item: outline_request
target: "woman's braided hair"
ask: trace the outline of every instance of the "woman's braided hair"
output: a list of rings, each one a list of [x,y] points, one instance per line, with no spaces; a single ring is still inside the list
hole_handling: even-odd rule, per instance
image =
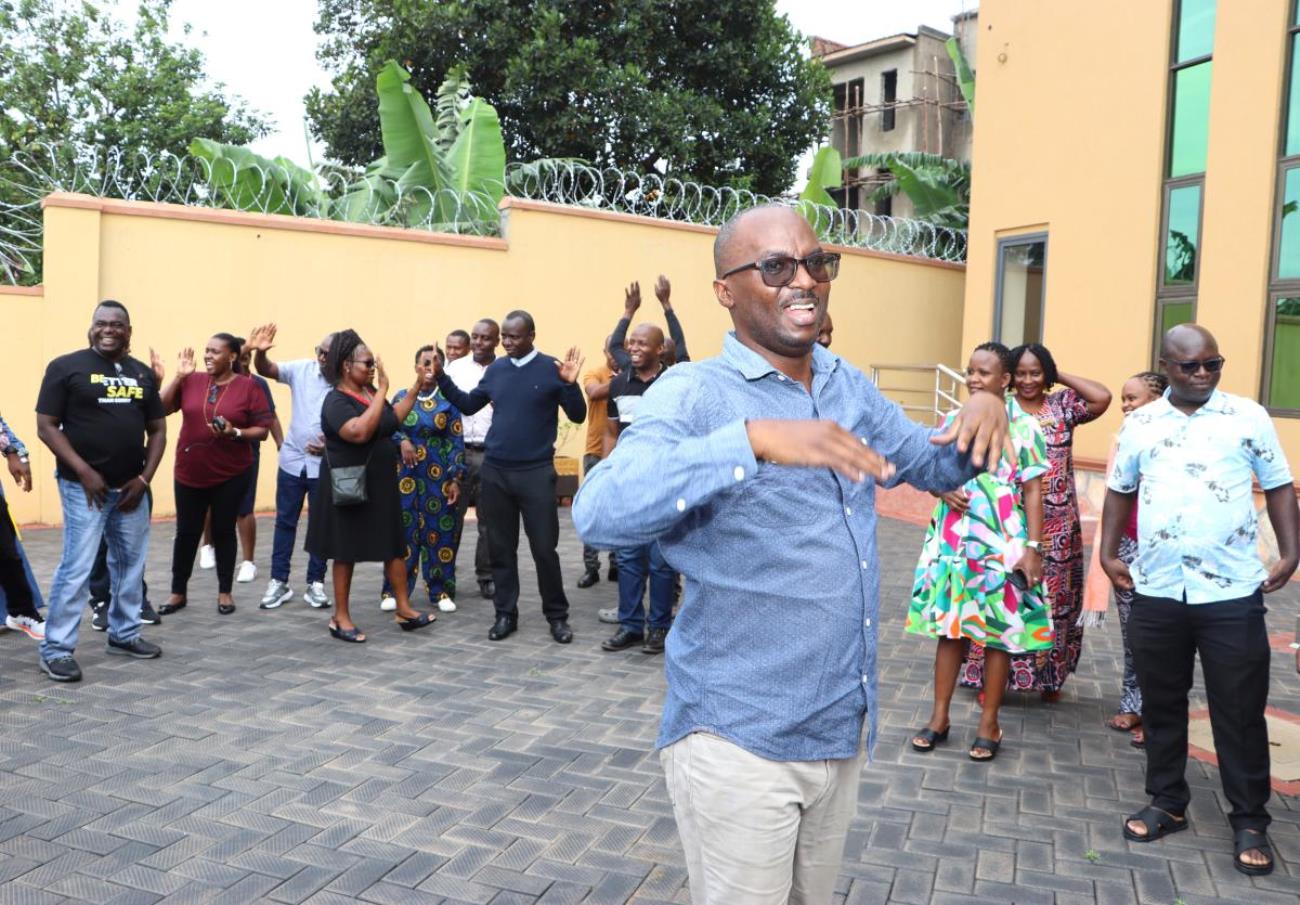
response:
[[[331,385],[338,385],[344,364],[350,359],[357,348],[364,344],[358,333],[352,329],[345,329],[335,335],[326,359],[326,376]]]
[[[1168,387],[1168,381],[1166,375],[1151,371],[1143,371],[1133,375],[1132,379],[1137,379],[1142,381],[1154,396],[1161,396]]]

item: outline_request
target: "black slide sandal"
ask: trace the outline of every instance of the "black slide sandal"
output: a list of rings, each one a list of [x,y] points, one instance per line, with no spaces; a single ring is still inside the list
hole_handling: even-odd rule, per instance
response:
[[[924,753],[932,752],[937,746],[947,741],[951,729],[950,725],[941,732],[937,732],[929,727],[924,728],[913,735],[910,746],[916,751]],[[918,745],[917,740],[923,740],[929,744]]]
[[[1126,839],[1143,843],[1155,841],[1167,835],[1187,829],[1190,824],[1185,817],[1181,819],[1161,809],[1150,805],[1125,819],[1123,825],[1123,834]],[[1139,821],[1146,827],[1146,834],[1135,833],[1128,825],[1130,821]]]

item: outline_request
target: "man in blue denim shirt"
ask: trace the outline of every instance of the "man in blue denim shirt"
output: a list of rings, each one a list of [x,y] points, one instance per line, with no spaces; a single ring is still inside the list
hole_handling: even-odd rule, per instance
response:
[[[1127,819],[1123,833],[1132,841],[1149,842],[1186,827],[1190,789],[1185,779],[1188,739],[1188,698],[1199,653],[1216,754],[1234,836],[1234,867],[1249,876],[1272,872],[1273,858],[1265,833],[1269,824],[1270,756],[1266,718],[1270,654],[1263,594],[1283,588],[1300,562],[1300,514],[1290,471],[1268,412],[1256,402],[1216,390],[1225,362],[1210,331],[1188,323],[1165,333],[1160,357],[1170,384],[1164,397],[1128,415],[1121,431],[1104,507],[1101,564],[1117,588],[1134,591],[1129,626],[1135,668],[1144,703],[1147,807]],[[1251,479],[1258,478],[1278,543],[1279,561],[1266,571],[1257,553],[1257,518]],[[1138,497],[1138,555],[1131,569],[1117,558],[1119,541]]]
[[[635,422],[624,432],[613,454],[592,471],[574,501],[573,516],[582,540],[601,548],[627,548],[658,541],[669,564],[686,578],[685,598],[666,645],[667,698],[658,744],[686,857],[694,905],[829,903],[856,803],[864,716],[872,718],[868,746],[874,741],[879,573],[875,540],[874,482],[906,481],[929,491],[957,488],[1003,446],[1008,425],[1000,398],[978,393],[944,436],[909,421],[898,406],[885,401],[861,372],[816,344],[840,256],[823,251],[808,223],[790,208],[767,206],[746,211],[724,225],[715,244],[715,293],[734,321],[720,357],[668,369],[642,399]]]

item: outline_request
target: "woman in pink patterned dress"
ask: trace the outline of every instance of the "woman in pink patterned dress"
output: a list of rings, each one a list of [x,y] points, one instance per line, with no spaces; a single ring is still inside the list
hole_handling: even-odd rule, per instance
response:
[[[1051,468],[1043,483],[1043,584],[1051,607],[1055,639],[1052,648],[1012,658],[1008,688],[1015,691],[1039,691],[1046,702],[1056,702],[1068,675],[1077,668],[1084,631],[1078,622],[1082,607],[1084,559],[1072,453],[1074,428],[1100,417],[1111,404],[1111,392],[1100,382],[1059,372],[1049,350],[1036,342],[1012,349],[1013,375],[1012,386],[1018,405],[1038,422],[1044,436]],[[982,649],[972,644],[962,667],[962,684],[971,687],[983,687]],[[1063,388],[1050,392],[1057,383]]]

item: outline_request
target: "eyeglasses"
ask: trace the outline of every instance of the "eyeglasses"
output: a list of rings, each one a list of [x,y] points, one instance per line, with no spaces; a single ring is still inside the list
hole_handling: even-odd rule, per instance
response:
[[[1217,373],[1221,371],[1226,361],[1224,357],[1220,356],[1208,359],[1184,361],[1183,360],[1163,359],[1167,365],[1176,365],[1183,375],[1190,376],[1196,374],[1199,369],[1203,367],[1207,373]]]
[[[368,370],[375,368],[375,359],[371,358],[372,359],[349,359],[350,362],[361,365]]]
[[[722,275],[722,279],[749,269],[758,270],[765,285],[776,288],[787,286],[795,279],[799,265],[803,265],[808,273],[816,282],[825,283],[834,280],[838,274],[841,255],[837,253],[816,252],[801,259],[786,255],[774,255],[731,269]]]

